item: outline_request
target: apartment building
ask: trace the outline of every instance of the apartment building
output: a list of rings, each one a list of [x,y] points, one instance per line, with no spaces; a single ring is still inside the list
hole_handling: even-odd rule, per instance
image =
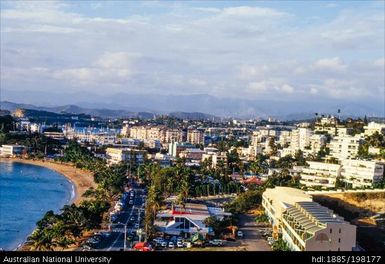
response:
[[[315,202],[309,201],[300,201],[285,210],[282,214],[282,237],[292,251],[352,251],[356,244],[356,226],[352,225],[344,220],[343,218],[333,213],[333,211]]]
[[[132,161],[133,161],[140,164],[144,162],[145,154],[146,156],[146,151],[133,149],[129,148],[107,148],[106,150],[106,154],[107,162],[110,164],[117,164],[121,162]]]
[[[300,183],[309,186],[335,187],[336,179],[340,176],[341,172],[341,165],[321,162],[308,161],[309,167],[304,167],[302,171],[301,176]]]
[[[183,131],[179,129],[167,129],[165,132],[165,137],[163,141],[161,142],[168,143],[177,142],[181,142],[185,141],[185,135]]]
[[[337,135],[337,130],[338,120],[336,117],[332,116],[328,117],[323,117],[320,119],[315,123],[314,132],[317,132],[326,133],[333,136]]]
[[[309,143],[309,153],[313,154],[317,154],[321,149],[321,148],[326,146],[327,138],[325,135],[319,134],[314,134],[310,136]]]
[[[130,137],[136,139],[142,140],[146,140],[147,138],[147,128],[143,126],[134,126],[136,127],[131,127],[129,133]]]
[[[185,150],[184,150],[179,153],[179,157],[182,158],[184,158],[188,160],[194,160],[201,161],[202,157],[205,152],[202,150],[198,148],[189,148]]]
[[[282,145],[280,146],[283,146],[290,143],[291,139],[291,131],[281,131],[279,138],[279,139],[278,143]]]
[[[294,149],[295,150],[305,150],[305,147],[308,147],[310,144],[310,138],[312,134],[312,130],[310,128],[304,127],[299,127],[291,132],[291,137],[290,148]]]
[[[363,142],[363,140],[360,135],[351,136],[349,135],[344,135],[342,136],[337,136],[332,139],[329,145],[330,149],[330,156],[331,156],[339,160],[350,159],[355,158],[357,155],[359,147]]]
[[[189,148],[195,148],[195,146],[189,143],[182,142],[184,143],[176,142],[171,142],[173,143],[169,143],[168,154],[172,156],[173,157],[179,157],[179,154],[183,151]]]
[[[273,227],[273,237],[277,238],[281,234],[282,238],[293,251],[351,251],[356,245],[356,227],[347,222],[341,217],[333,213],[333,211],[312,201],[312,197],[303,191],[298,189],[286,187],[266,188],[262,196],[262,205]]]
[[[187,142],[197,145],[198,144],[204,144],[204,133],[201,131],[197,129],[188,129],[187,134]]]
[[[360,187],[370,187],[377,183],[381,182],[383,178],[384,174],[384,163],[376,161],[372,161],[358,160],[347,159],[342,161],[342,170],[341,172],[342,180],[349,184],[351,184],[353,188]]]
[[[210,152],[205,151],[207,152],[202,155],[202,161],[206,160],[211,159],[212,163],[212,165],[211,163],[212,168],[216,168],[220,163],[227,165],[227,153],[225,152]],[[206,151],[206,148],[205,149]]]
[[[267,188],[262,197],[262,205],[269,220],[272,225],[273,229],[273,237],[277,238],[281,232],[282,226],[282,213],[288,208],[292,206],[297,202],[304,201],[312,201],[312,197],[304,192],[303,190],[287,187],[280,187],[276,186],[275,188]]]
[[[26,149],[27,148],[23,145],[2,145],[2,146],[0,149],[0,155],[4,157],[14,157],[23,154]]]
[[[385,124],[381,123],[371,122],[366,126],[364,126],[364,136],[369,136],[377,132],[380,134],[385,134]]]

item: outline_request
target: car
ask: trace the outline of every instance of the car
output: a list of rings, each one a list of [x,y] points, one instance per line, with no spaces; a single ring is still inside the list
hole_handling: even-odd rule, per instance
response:
[[[83,244],[82,247],[84,250],[92,250],[92,249],[89,245],[85,244]]]
[[[242,231],[238,231],[237,234],[238,237],[243,238],[244,236]]]
[[[178,241],[177,244],[178,249],[179,248],[183,248],[184,246],[183,242],[182,241]]]
[[[222,246],[223,244],[222,240],[216,239],[212,240],[210,240],[209,243],[209,245],[214,246]]]
[[[168,247],[170,248],[174,248],[175,246],[176,245],[172,242],[169,242]]]
[[[267,240],[269,245],[272,245],[275,241],[276,240],[272,237],[268,237]]]
[[[135,219],[136,218],[132,217],[131,216],[130,221],[135,221]]]
[[[167,243],[168,242],[164,241],[160,243],[161,247],[167,247]]]
[[[136,227],[136,229],[140,227],[140,226],[137,222],[134,226],[135,229]]]

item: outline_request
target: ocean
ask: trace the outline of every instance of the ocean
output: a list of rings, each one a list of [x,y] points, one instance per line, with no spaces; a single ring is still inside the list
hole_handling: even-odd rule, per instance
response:
[[[23,243],[36,227],[36,222],[41,219],[48,210],[52,210],[55,212],[60,212],[60,210],[65,204],[69,204],[75,196],[75,192],[73,184],[61,174],[49,169],[43,167],[15,162],[5,161],[0,163],[0,248],[7,250],[13,250]]]

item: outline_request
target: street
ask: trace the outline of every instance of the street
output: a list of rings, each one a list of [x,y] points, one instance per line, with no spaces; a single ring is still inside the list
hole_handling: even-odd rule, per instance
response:
[[[132,248],[133,243],[140,240],[143,241],[144,237],[142,235],[141,239],[137,234],[137,230],[143,228],[142,224],[144,216],[144,208],[145,198],[143,197],[144,193],[144,189],[134,185],[132,190],[134,193],[133,204],[126,203],[118,217],[117,221],[113,221],[116,223],[111,223],[110,229],[108,237],[104,239],[96,246],[95,246],[94,250],[99,251],[119,251],[124,249],[125,227],[126,226],[127,238],[131,238],[131,242],[127,240],[126,251]]]

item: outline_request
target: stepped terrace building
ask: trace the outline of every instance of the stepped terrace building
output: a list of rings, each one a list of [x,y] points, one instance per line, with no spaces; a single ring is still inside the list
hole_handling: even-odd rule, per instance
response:
[[[332,210],[322,206],[315,202],[304,201],[295,203],[295,205],[285,210],[282,215],[282,238],[292,250],[297,251],[352,251],[356,244],[356,226],[352,225],[344,220],[343,218],[334,214]]]
[[[301,190],[293,188],[287,187],[278,187],[273,188],[267,188],[262,197],[262,205],[265,210],[265,212],[269,219],[269,221],[272,225],[273,229],[273,237],[278,238],[279,233],[281,233],[282,223],[282,213],[288,208],[292,206],[297,202],[304,201],[312,201],[312,197]]]

